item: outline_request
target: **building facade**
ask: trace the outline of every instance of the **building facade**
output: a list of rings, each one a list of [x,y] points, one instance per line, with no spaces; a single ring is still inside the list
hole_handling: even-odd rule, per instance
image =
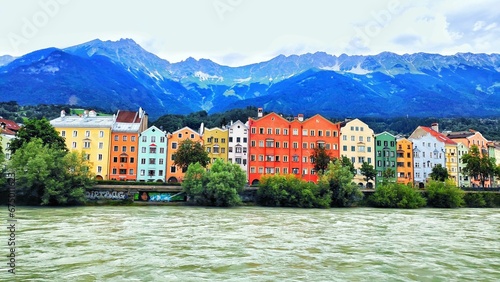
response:
[[[360,169],[363,163],[366,162],[375,167],[374,131],[365,123],[358,119],[354,119],[341,123],[340,136],[340,155],[349,158],[353,164],[356,170],[356,174],[353,181],[360,186],[366,187],[368,183],[365,181],[364,177],[361,173]]]
[[[376,153],[375,158],[375,169],[377,172],[376,181],[377,185],[378,185],[385,181],[388,182],[396,182],[396,137],[388,132],[384,132],[375,135],[375,149]]]
[[[400,137],[396,139],[396,159],[397,181],[398,183],[407,184],[413,184],[414,175],[413,166],[414,161],[413,160],[413,143],[406,138]]]
[[[137,179],[138,181],[157,182],[166,182],[166,165],[168,140],[165,132],[155,126],[151,126],[151,127],[139,134],[138,155],[138,163],[137,168],[138,174]]]
[[[222,129],[218,127],[213,128],[204,128],[202,133],[203,143],[210,159],[210,164],[208,165],[208,169],[215,160],[220,159],[224,161],[228,160],[228,129]]]
[[[178,149],[181,142],[188,139],[194,142],[200,142],[203,146],[203,140],[200,134],[196,131],[188,127],[185,127],[170,134],[169,132],[167,135],[168,142],[167,157],[167,182],[175,183],[176,182],[182,182],[185,172],[186,171],[174,164],[174,156]]]
[[[85,111],[82,116],[66,116],[65,112],[61,110],[61,116],[49,122],[59,133],[65,140],[66,145],[69,150],[76,151],[83,151],[89,162],[89,166],[92,173],[96,174],[96,179],[101,180],[109,180],[109,174],[110,156],[111,130],[116,118],[115,116],[99,116],[93,111]]]
[[[237,122],[231,123],[228,129],[228,161],[232,163],[238,164],[247,176],[247,182],[248,180],[248,129],[247,125],[242,122],[238,120]]]

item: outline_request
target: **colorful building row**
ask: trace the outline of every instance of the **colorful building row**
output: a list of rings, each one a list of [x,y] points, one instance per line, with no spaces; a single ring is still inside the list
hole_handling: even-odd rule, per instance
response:
[[[202,143],[211,161],[219,158],[239,165],[247,174],[249,184],[256,184],[264,174],[292,174],[307,181],[317,182],[317,175],[311,155],[316,147],[324,147],[333,158],[347,157],[352,163],[356,171],[354,180],[358,185],[370,188],[385,180],[424,186],[434,166],[441,165],[447,169],[451,178],[460,186],[479,185],[479,180],[470,178],[463,173],[464,164],[460,160],[472,145],[477,145],[483,154],[493,155],[500,164],[500,144],[486,140],[479,132],[471,130],[460,132],[439,132],[438,124],[417,127],[409,137],[395,136],[386,131],[378,134],[358,118],[334,123],[318,114],[306,119],[300,114],[291,120],[274,113],[264,115],[261,109],[245,123],[237,121],[222,127],[206,128],[201,124],[198,130],[186,127],[170,133],[154,126],[147,128],[148,115],[141,108],[137,111],[119,111],[113,116],[99,116],[93,111],[86,111],[80,116],[67,116],[63,110],[60,117],[49,121],[66,141],[67,148],[84,152],[97,179],[132,181],[182,182],[185,171],[174,164],[174,156],[181,142],[186,139]],[[3,148],[8,148],[8,139],[14,136],[11,123],[0,120],[4,129],[2,135]],[[377,173],[375,179],[365,179],[360,169],[365,162],[373,166]],[[486,186],[497,185],[488,179]]]

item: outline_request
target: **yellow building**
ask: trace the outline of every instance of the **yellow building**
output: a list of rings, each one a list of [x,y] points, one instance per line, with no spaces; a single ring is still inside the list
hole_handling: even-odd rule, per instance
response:
[[[459,183],[459,179],[458,175],[459,171],[459,159],[458,155],[457,144],[447,143],[445,143],[445,166],[448,172],[448,174],[449,178],[453,180],[456,184],[458,187]]]
[[[363,163],[366,162],[375,167],[374,131],[365,123],[358,119],[354,119],[347,121],[341,123],[340,150],[340,155],[349,158],[353,164],[356,170],[356,174],[353,181],[357,184],[361,186],[373,187],[373,182],[365,183],[364,177],[361,173],[360,169]]]
[[[115,116],[97,116],[94,111],[85,111],[82,116],[66,116],[65,112],[61,110],[61,116],[50,121],[51,124],[65,140],[66,145],[69,150],[79,151],[83,151],[89,161],[91,172],[95,174],[97,179],[108,180],[111,133],[111,129],[115,121]]]
[[[206,167],[210,169],[211,164],[217,159],[221,159],[227,162],[228,158],[228,129],[222,129],[218,127],[215,127],[210,129],[207,128],[203,129],[202,136],[204,141],[203,143],[210,159],[210,164]]]

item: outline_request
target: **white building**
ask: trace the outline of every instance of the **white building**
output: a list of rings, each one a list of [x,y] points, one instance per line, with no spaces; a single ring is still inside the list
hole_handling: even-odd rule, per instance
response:
[[[248,163],[248,154],[247,156],[248,148],[248,129],[247,125],[242,122],[238,120],[229,126],[228,140],[229,138],[228,147],[228,162],[238,164],[245,172],[248,177],[247,165]]]

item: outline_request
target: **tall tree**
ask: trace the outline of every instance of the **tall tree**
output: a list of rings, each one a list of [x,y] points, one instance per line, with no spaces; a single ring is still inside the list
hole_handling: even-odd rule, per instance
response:
[[[347,167],[349,170],[353,175],[356,175],[356,169],[355,169],[353,164],[349,158],[345,156],[342,156],[340,160],[340,162],[343,167]]]
[[[432,171],[430,175],[431,179],[438,181],[444,182],[449,177],[448,170],[440,164],[438,164],[432,168]]]
[[[9,165],[9,170],[15,172],[16,176],[16,186],[23,197],[29,204],[54,205],[71,205],[81,203],[85,201],[85,188],[93,186],[93,175],[89,172],[88,165],[83,153],[72,152],[68,153],[62,150],[56,149],[48,145],[43,143],[41,139],[36,138],[31,141],[22,145],[13,155]]]
[[[207,153],[201,143],[193,141],[189,139],[186,139],[179,144],[179,148],[174,156],[174,164],[181,167],[185,172],[190,164],[199,163],[202,167],[206,167],[209,163],[210,159]]]
[[[29,119],[20,129],[16,134],[16,138],[10,142],[10,149],[13,155],[19,148],[21,148],[24,144],[28,143],[34,139],[40,139],[42,143],[48,145],[54,149],[59,150],[68,151],[67,147],[66,147],[64,138],[60,136],[53,126],[51,125],[47,119],[43,118],[41,119]]]
[[[313,152],[310,157],[313,159],[314,167],[314,169],[318,172],[324,172],[328,167],[328,165],[332,159],[331,155],[326,149],[324,146],[316,146],[313,151]]]
[[[472,145],[468,153],[462,156],[462,160],[465,164],[463,171],[470,176],[480,180],[482,188],[483,187],[487,178],[494,176],[496,166],[495,159],[490,157],[485,154],[481,154],[477,145]]]
[[[353,181],[353,174],[350,170],[348,166],[343,166],[342,161],[337,159],[330,163],[327,170],[325,172],[320,178],[319,183],[320,187],[329,187],[332,193],[332,200],[331,205],[337,207],[347,207],[352,205],[363,197],[363,194],[357,185]]]
[[[364,176],[364,180],[367,182],[371,180],[374,180],[377,174],[377,172],[375,168],[367,162],[363,162],[363,163],[360,169],[361,173]]]

